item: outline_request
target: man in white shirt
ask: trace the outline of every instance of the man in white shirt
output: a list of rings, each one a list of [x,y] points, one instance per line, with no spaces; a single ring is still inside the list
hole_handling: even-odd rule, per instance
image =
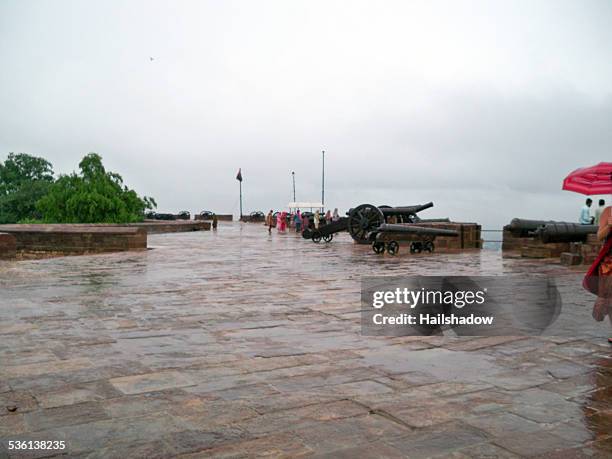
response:
[[[579,222],[582,224],[588,225],[592,224],[594,219],[590,214],[590,208],[592,204],[592,199],[588,197],[584,205],[581,210]]]

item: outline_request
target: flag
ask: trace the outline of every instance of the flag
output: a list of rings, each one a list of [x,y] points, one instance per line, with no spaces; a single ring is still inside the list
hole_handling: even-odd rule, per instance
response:
[[[242,179],[241,168],[240,168],[236,176],[236,179],[241,182],[242,182]]]

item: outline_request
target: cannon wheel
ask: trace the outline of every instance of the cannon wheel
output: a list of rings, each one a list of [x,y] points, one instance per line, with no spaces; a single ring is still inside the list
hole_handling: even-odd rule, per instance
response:
[[[385,243],[380,241],[377,241],[372,244],[372,248],[373,250],[376,254],[380,254],[384,253],[385,247]]]
[[[321,235],[319,231],[314,231],[312,234],[311,238],[313,242],[318,243],[321,241]]]
[[[423,249],[423,246],[421,242],[412,242],[410,245],[410,253],[421,253]]]
[[[305,239],[311,239],[312,235],[312,231],[309,229],[307,228],[302,231],[302,237]]]
[[[389,253],[391,255],[396,255],[399,251],[399,244],[395,241],[390,241],[387,245],[387,253]]]
[[[332,241],[333,239],[333,234],[327,234],[323,236],[323,238],[324,242],[328,243]]]
[[[434,241],[426,241],[424,245],[424,250],[430,253],[434,252],[435,246],[433,242]]]
[[[368,243],[368,233],[376,229],[385,222],[384,216],[378,207],[370,204],[362,204],[350,211],[348,219],[348,230],[350,235],[356,242],[361,244]]]

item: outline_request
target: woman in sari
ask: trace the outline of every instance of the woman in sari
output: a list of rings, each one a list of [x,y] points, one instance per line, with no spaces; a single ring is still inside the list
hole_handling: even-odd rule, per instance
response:
[[[589,270],[585,279],[588,283],[589,278],[593,279],[595,285],[596,283],[595,292],[598,296],[593,309],[593,318],[598,321],[603,321],[607,315],[612,324],[612,236],[610,233],[612,229],[612,214],[611,207],[606,207],[601,214],[597,236],[599,240],[605,243],[599,255]],[[612,344],[612,338],[608,338],[608,342]]]
[[[327,210],[326,215],[325,213],[325,218],[326,224],[328,224],[332,222],[332,215],[330,210]]]

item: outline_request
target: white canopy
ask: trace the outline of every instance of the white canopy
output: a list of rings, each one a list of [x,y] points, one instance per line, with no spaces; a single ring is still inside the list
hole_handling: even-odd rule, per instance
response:
[[[325,206],[320,202],[290,202],[287,206],[291,209],[321,209]]]

